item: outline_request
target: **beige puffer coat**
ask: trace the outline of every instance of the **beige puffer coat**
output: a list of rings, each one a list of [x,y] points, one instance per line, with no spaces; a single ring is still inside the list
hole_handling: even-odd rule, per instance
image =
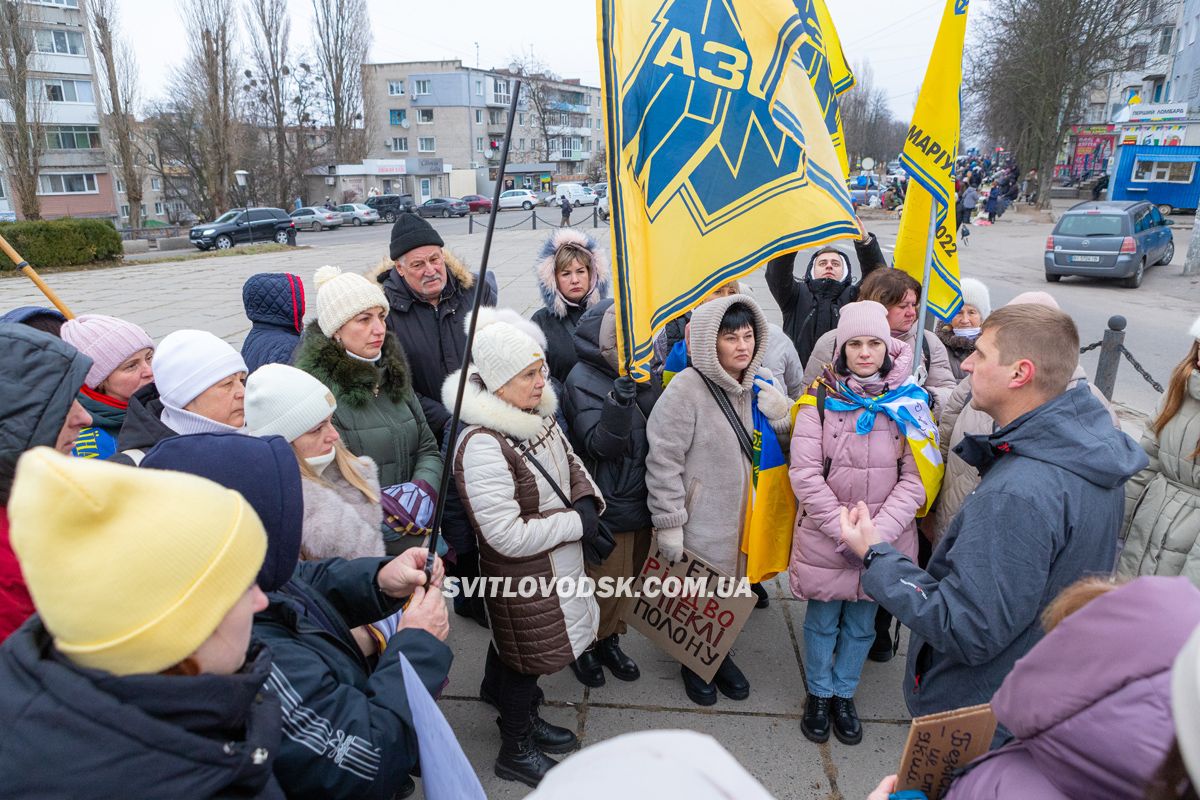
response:
[[[1200,587],[1200,463],[1191,456],[1200,441],[1200,371],[1192,371],[1180,409],[1157,436],[1148,427],[1142,435],[1141,445],[1148,455],[1151,463],[1126,484],[1125,524],[1122,535],[1125,543],[1116,571],[1123,576],[1153,575],[1184,576]]]
[[[649,508],[655,528],[684,528],[683,547],[727,575],[743,576],[745,563],[740,548],[751,477],[750,467],[733,429],[702,379],[702,374],[724,391],[747,431],[752,432],[753,381],[756,375],[772,377],[761,365],[769,336],[766,319],[752,297],[734,295],[709,301],[694,310],[689,329],[689,353],[693,364],[676,375],[663,392],[647,422],[649,449],[646,465]],[[732,378],[718,363],[716,346],[719,325],[727,309],[737,302],[752,308],[756,341],[755,353],[740,383]],[[790,427],[790,415],[780,420],[785,449]]]
[[[555,490],[522,452],[527,451],[542,465],[572,502],[587,496],[595,497],[601,513],[605,510],[601,494],[555,421],[557,399],[547,383],[537,413],[527,413],[489,393],[475,375],[469,377],[460,414],[465,426],[456,441],[453,469],[462,503],[478,537],[481,575],[509,579],[514,596],[522,579],[571,579],[577,583],[585,574],[581,539],[583,531],[580,515],[562,502]],[[493,640],[501,660],[523,674],[546,675],[558,671],[576,659],[596,638],[600,614],[594,597],[576,592],[562,596],[553,588],[530,597],[506,597],[495,591],[485,599]],[[449,375],[443,387],[443,401],[453,407],[459,372]]]

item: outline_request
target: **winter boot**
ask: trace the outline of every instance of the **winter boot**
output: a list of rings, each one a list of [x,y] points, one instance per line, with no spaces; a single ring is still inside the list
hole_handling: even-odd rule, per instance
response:
[[[761,609],[769,607],[769,596],[767,590],[759,583],[751,583],[750,588],[757,598],[755,609]]]
[[[594,649],[601,663],[610,670],[617,679],[624,681],[634,681],[640,677],[640,671],[638,665],[626,654],[620,648],[618,635],[614,634],[597,642]]]
[[[527,734],[523,737],[515,738],[502,737],[501,747],[494,765],[494,773],[501,779],[520,782],[533,788],[537,787],[541,780],[558,762],[543,753],[535,744],[531,735]]]
[[[593,688],[597,688],[605,685],[605,677],[600,658],[596,655],[594,646],[584,651],[570,666],[577,679],[584,685]]]
[[[705,682],[695,673],[686,667],[681,665],[681,673],[686,694],[696,704],[702,706],[710,706],[715,704],[717,700],[717,692],[714,684]]]
[[[834,696],[831,703],[832,719],[832,725],[834,734],[839,741],[847,745],[855,745],[860,743],[862,739],[862,727],[852,698],[845,698]]]
[[[744,700],[748,698],[750,691],[750,684],[742,672],[733,661],[731,657],[727,655],[719,667],[714,678],[715,687],[727,697],[733,700]]]
[[[806,738],[815,743],[823,743],[828,740],[830,732],[830,698],[818,697],[810,694],[807,698],[804,714],[801,721],[801,731]]]

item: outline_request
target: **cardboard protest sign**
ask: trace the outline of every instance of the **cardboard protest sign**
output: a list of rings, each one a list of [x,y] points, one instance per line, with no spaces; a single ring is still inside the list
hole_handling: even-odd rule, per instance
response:
[[[656,550],[647,558],[634,585],[636,596],[625,604],[622,616],[629,625],[637,629],[657,646],[706,681],[711,680],[745,624],[756,601],[747,581],[723,574],[685,550],[680,560],[671,565],[666,557]]]
[[[955,771],[988,751],[997,723],[989,704],[982,704],[913,719],[898,773],[897,791],[913,789],[923,791],[929,800],[938,800],[949,787]]]

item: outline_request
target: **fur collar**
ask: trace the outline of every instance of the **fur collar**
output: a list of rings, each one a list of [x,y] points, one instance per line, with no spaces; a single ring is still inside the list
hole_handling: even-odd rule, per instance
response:
[[[523,411],[487,391],[478,381],[471,379],[478,375],[476,368],[472,365],[466,386],[460,415],[462,422],[490,429],[522,441],[528,441],[538,437],[548,422],[553,423],[558,404],[552,385],[548,381],[536,414]],[[452,410],[456,397],[460,371],[455,371],[444,382],[442,392],[443,405]]]
[[[443,248],[443,258],[447,268],[448,277],[452,277],[461,289],[471,289],[475,283],[475,276],[465,264],[449,249]],[[387,280],[389,273],[394,271],[394,261],[384,258],[365,275],[369,279],[373,279],[382,284]]]
[[[555,272],[555,256],[560,247],[572,243],[587,250],[592,255],[591,286],[579,305],[587,307],[608,296],[610,281],[610,269],[607,251],[601,248],[597,241],[590,236],[574,229],[559,229],[546,239],[540,250],[535,270],[542,299],[544,306],[560,319],[566,317],[568,312],[567,302],[558,290]]]
[[[969,355],[975,351],[975,340],[956,335],[950,325],[946,324],[940,326],[937,332],[938,337],[948,349],[963,357]]]
[[[341,345],[322,333],[317,322],[313,321],[307,327],[296,360],[296,366],[314,376],[333,391],[339,402],[357,410],[366,406],[374,399],[376,386],[393,402],[401,404],[411,389],[410,372],[405,355],[395,335],[389,331],[385,338],[380,361],[375,365],[350,357]]]

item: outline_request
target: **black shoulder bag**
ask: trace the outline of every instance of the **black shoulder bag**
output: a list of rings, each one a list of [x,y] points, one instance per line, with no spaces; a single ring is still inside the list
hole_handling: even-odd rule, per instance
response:
[[[753,448],[752,439],[729,400],[725,392],[705,375],[700,376],[736,435],[743,453],[753,467]]]

